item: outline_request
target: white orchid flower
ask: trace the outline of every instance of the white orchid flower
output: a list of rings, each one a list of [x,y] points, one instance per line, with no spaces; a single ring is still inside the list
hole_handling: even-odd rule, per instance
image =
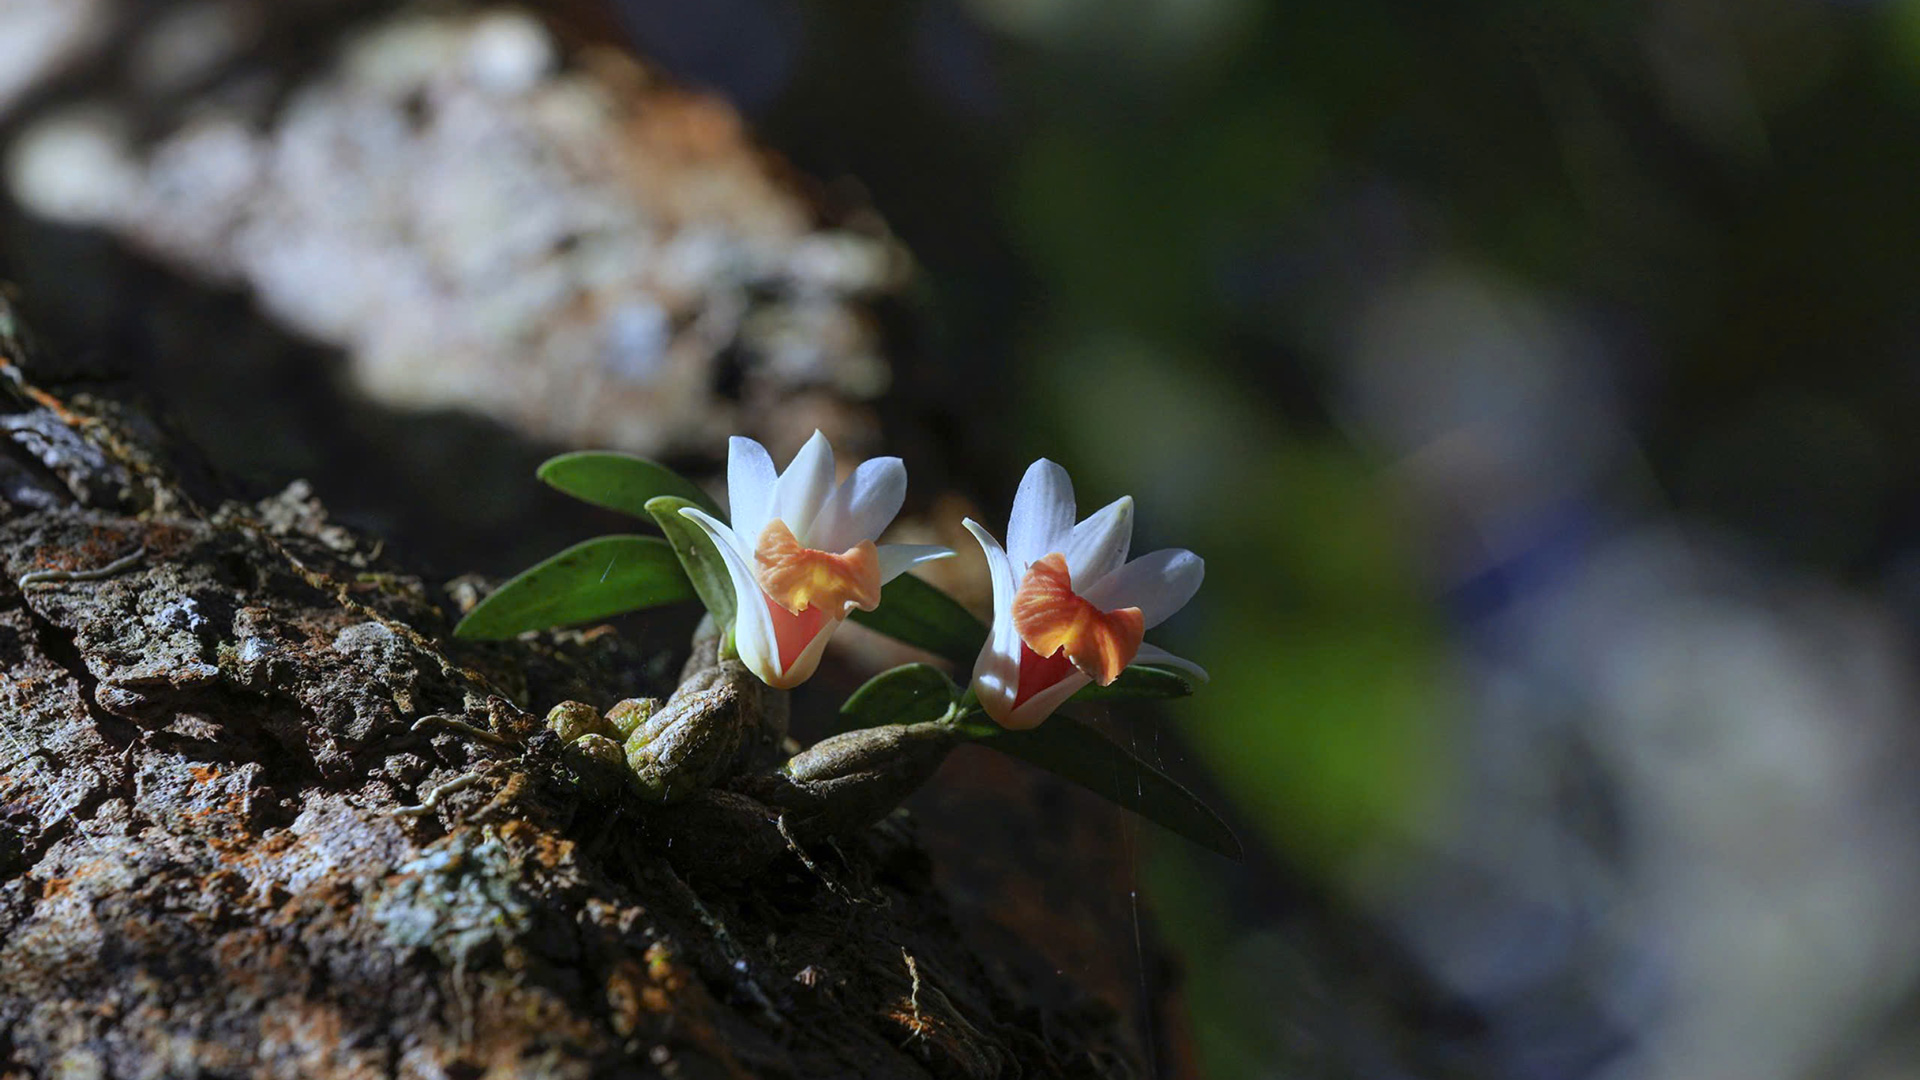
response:
[[[917,563],[953,556],[951,549],[927,545],[875,545],[875,540],[890,525],[903,504],[908,479],[899,457],[873,458],[862,463],[836,488],[833,449],[818,430],[778,476],[766,448],[750,438],[735,436],[730,443],[728,480],[731,526],[694,507],[680,511],[708,532],[728,567],[736,599],[734,642],[739,659],[768,685],[784,689],[799,685],[815,672],[829,638],[854,609],[872,610],[879,604],[881,586]]]
[[[1206,673],[1199,666],[1142,641],[1143,633],[1184,607],[1201,585],[1205,563],[1191,551],[1166,548],[1127,562],[1131,542],[1133,501],[1123,496],[1076,525],[1076,505],[1070,478],[1058,464],[1042,458],[1027,469],[1010,513],[1007,549],[971,518],[963,522],[984,550],[992,578],[994,617],[990,635],[976,662],[972,686],[984,710],[1001,726],[1018,730],[1036,727],[1072,695],[1093,681],[1107,686],[1132,662],[1179,668],[1205,681]]]

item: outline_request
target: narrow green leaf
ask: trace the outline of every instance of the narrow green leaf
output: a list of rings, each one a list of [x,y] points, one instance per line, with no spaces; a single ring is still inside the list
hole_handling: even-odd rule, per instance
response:
[[[1128,809],[1208,849],[1236,860],[1242,858],[1242,846],[1227,825],[1193,793],[1092,728],[1057,714],[1030,731],[1009,731],[987,723],[966,723],[962,728],[972,740],[1042,767],[1122,807]]]
[[[681,515],[680,510],[696,504],[687,499],[673,496],[657,496],[646,501],[644,509],[659,526],[680,562],[695,591],[718,625],[726,630],[730,640],[736,612],[732,579],[725,563],[707,533],[695,523]]]
[[[912,724],[938,720],[949,712],[960,691],[942,671],[928,664],[916,663],[899,666],[876,675],[851,695],[840,708],[841,728],[845,730],[893,724]]]
[[[1169,699],[1188,696],[1194,693],[1195,687],[1187,676],[1169,669],[1145,665],[1129,665],[1113,683],[1106,687],[1090,684],[1074,694],[1070,700],[1077,702]]]
[[[469,612],[453,631],[457,638],[480,640],[505,640],[527,631],[587,622],[626,612],[695,598],[695,593],[669,544],[657,538],[614,534],[588,540],[542,562],[508,581]]]
[[[540,480],[561,491],[592,504],[642,518],[647,516],[646,503],[655,497],[668,496],[684,499],[717,516],[722,513],[702,488],[662,465],[631,454],[603,451],[584,451],[559,455],[541,464],[536,475]]]
[[[872,612],[854,611],[851,618],[872,629],[950,660],[964,668],[971,669],[989,631],[974,615],[940,589],[910,574],[903,574],[884,586],[879,606]]]

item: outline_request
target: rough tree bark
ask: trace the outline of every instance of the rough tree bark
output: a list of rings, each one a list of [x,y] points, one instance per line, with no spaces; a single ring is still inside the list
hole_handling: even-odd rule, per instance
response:
[[[663,813],[624,795],[589,801],[536,713],[566,698],[600,703],[669,691],[670,658],[643,654],[613,633],[561,633],[530,642],[454,648],[447,642],[454,602],[381,560],[377,545],[328,522],[320,503],[299,487],[255,506],[206,506],[177,481],[166,442],[147,416],[102,394],[33,386],[13,311],[0,300],[0,429],[7,437],[0,459],[0,670],[0,1076],[1115,1076],[1141,1072],[1126,1024],[1090,996],[1030,985],[1017,942],[986,958],[967,947],[908,820],[782,835],[766,817],[746,823],[765,856],[742,868],[738,823],[692,808]]]

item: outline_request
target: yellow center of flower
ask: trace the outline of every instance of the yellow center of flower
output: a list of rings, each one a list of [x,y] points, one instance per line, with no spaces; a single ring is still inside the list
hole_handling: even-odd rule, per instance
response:
[[[1043,659],[1063,650],[1073,666],[1102,686],[1111,684],[1138,653],[1144,634],[1144,616],[1138,607],[1129,607],[1103,612],[1072,590],[1069,571],[1063,555],[1054,552],[1033,563],[1013,599],[1012,614],[1014,626],[1026,646]]]
[[[802,547],[784,521],[775,518],[764,530],[756,546],[757,579],[768,597],[795,616],[812,606],[833,618],[842,618],[851,607],[872,611],[879,604],[881,584],[877,549],[872,541],[864,541],[840,554]]]

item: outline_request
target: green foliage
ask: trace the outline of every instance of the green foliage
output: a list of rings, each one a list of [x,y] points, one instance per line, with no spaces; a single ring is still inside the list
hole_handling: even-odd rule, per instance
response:
[[[866,728],[889,724],[910,724],[934,721],[949,715],[961,693],[946,674],[931,665],[917,663],[899,666],[876,675],[849,697],[840,709],[842,729]]]
[[[1242,857],[1242,847],[1230,828],[1198,797],[1148,763],[1089,726],[1057,714],[1030,731],[1010,731],[979,722],[966,723],[963,729],[974,741],[1036,765],[1215,852],[1236,860]]]
[[[902,574],[883,588],[879,606],[873,612],[855,611],[851,616],[853,620],[876,631],[932,653],[969,670],[973,666],[989,630],[979,619],[942,590],[912,575]]]
[[[1240,859],[1241,845],[1226,824],[1196,796],[1153,766],[1085,724],[1057,714],[1031,731],[1011,732],[981,720],[978,705],[937,668],[927,664],[907,664],[876,675],[850,697],[839,711],[843,730],[950,720],[972,741],[1034,764],[1217,853]],[[1141,677],[1157,690],[1169,689],[1168,683],[1146,674]],[[1128,669],[1163,674],[1156,669]]]
[[[720,516],[720,509],[700,487],[661,464],[626,453],[585,451],[559,455],[544,462],[537,471],[538,479],[585,502],[654,521],[666,537],[605,536],[579,544],[514,578],[469,614],[454,631],[459,638],[493,639],[698,597],[722,626],[730,627],[736,610],[728,571],[707,535],[678,512],[690,505]]]
[[[559,455],[541,464],[536,475],[543,482],[582,501],[643,519],[649,516],[646,503],[657,497],[670,496],[684,500],[720,517],[721,510],[701,488],[657,462],[629,454],[603,451],[584,451]]]
[[[682,515],[680,511],[695,504],[686,499],[672,496],[659,496],[645,502],[644,510],[656,522],[679,559],[698,596],[720,627],[732,628],[736,615],[736,603],[730,572],[710,536],[696,524]]]
[[[529,631],[592,621],[627,612],[692,599],[696,595],[670,545],[656,538],[627,535],[597,537],[574,546],[514,577],[473,609],[454,630],[455,637],[473,640],[504,640]]]
[[[1185,675],[1169,669],[1146,665],[1129,665],[1114,682],[1104,687],[1092,683],[1074,694],[1070,700],[1086,702],[1140,700],[1163,700],[1191,696],[1195,691],[1194,683]]]
[[[928,664],[917,663],[896,667],[873,677],[850,697],[840,710],[843,728],[869,727],[889,723],[913,723],[939,719],[961,700],[961,692],[944,672]],[[1078,702],[1111,702],[1135,700],[1165,700],[1192,695],[1194,687],[1187,677],[1169,669],[1135,664],[1126,668],[1115,682],[1106,687],[1089,685],[1069,699]]]

